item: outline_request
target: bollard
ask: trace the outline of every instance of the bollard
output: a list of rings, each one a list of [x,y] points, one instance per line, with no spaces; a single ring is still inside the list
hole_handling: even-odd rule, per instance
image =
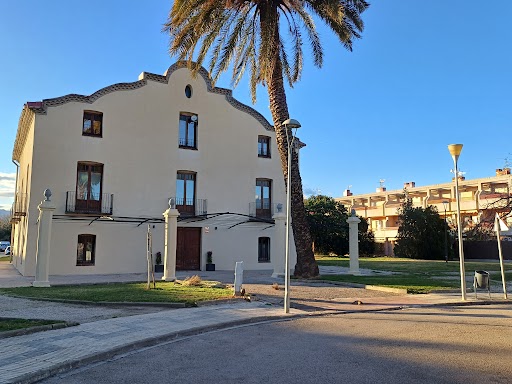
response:
[[[242,291],[243,277],[243,261],[239,261],[241,262],[236,262],[235,271],[234,291],[234,295],[236,296],[240,296]]]

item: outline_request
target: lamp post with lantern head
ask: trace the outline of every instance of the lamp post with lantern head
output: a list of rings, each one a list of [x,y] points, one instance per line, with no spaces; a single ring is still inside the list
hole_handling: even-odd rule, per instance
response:
[[[465,278],[464,257],[463,248],[462,227],[462,223],[460,209],[460,204],[458,180],[459,179],[458,164],[458,160],[464,144],[451,144],[447,146],[454,162],[455,178],[455,187],[457,210],[458,241],[459,249],[460,268],[461,286],[461,290],[462,300],[465,301],[466,299],[466,283]]]

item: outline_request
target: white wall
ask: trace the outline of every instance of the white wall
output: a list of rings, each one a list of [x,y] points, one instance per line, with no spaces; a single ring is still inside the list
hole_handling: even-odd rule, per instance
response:
[[[37,114],[34,143],[30,210],[26,269],[19,269],[24,275],[33,275],[35,270],[35,246],[37,239],[37,203],[41,202],[43,189],[50,188],[53,193],[52,200],[57,207],[54,215],[65,215],[66,191],[75,191],[76,185],[77,161],[92,161],[104,164],[103,193],[114,194],[113,216],[144,217],[162,218],[169,197],[175,196],[176,175],[178,170],[197,171],[196,198],[208,200],[208,213],[229,211],[249,215],[249,203],[254,202],[256,177],[272,179],[272,204],[285,203],[285,189],[274,132],[268,130],[253,116],[237,109],[227,102],[225,95],[209,92],[205,80],[200,76],[192,80],[186,68],[173,71],[167,84],[149,80],[145,86],[131,90],[118,90],[104,95],[91,103],[71,101],[61,105],[47,108],[47,115]],[[50,274],[114,273],[141,272],[145,271],[145,225],[94,222],[90,225],[86,222],[54,220],[52,234],[50,265]],[[234,269],[234,261],[246,260],[246,269],[271,269],[273,265],[257,263],[258,236],[272,237],[273,229],[260,230],[265,225],[227,229],[211,224],[209,234],[203,234],[200,265],[204,266],[205,252],[212,249],[217,269]],[[179,116],[181,111],[198,114],[198,150],[178,149]],[[95,267],[76,266],[77,236],[82,233],[97,234]],[[95,110],[103,113],[102,138],[82,136],[83,110]],[[257,157],[257,141],[258,135],[271,136],[271,159]],[[163,251],[163,225],[156,224],[154,239],[154,252]],[[188,83],[192,86],[193,96],[189,99],[185,97],[185,87]]]

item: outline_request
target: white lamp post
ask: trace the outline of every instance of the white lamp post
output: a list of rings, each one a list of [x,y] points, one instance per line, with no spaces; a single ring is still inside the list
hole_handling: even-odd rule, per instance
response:
[[[462,223],[460,209],[460,204],[458,182],[459,175],[458,168],[458,159],[462,150],[463,144],[451,144],[447,146],[452,157],[454,162],[455,174],[455,188],[457,208],[457,217],[459,252],[460,266],[461,284],[461,288],[462,300],[465,301],[466,299],[466,283],[465,278],[464,257],[463,248],[462,227]]]
[[[287,166],[287,207],[286,218],[285,261],[285,286],[284,309],[285,314],[290,312],[290,298],[289,294],[290,286],[290,254],[290,238],[291,216],[291,159],[292,149],[296,135],[297,129],[301,127],[301,125],[296,119],[287,119],[281,124],[285,127],[287,142],[288,153]],[[292,138],[290,139],[288,131],[295,129],[292,133]]]

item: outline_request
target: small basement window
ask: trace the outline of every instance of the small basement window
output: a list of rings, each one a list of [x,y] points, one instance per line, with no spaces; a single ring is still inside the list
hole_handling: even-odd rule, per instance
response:
[[[268,237],[259,237],[258,240],[258,262],[261,263],[269,263],[270,261],[270,238]]]
[[[93,266],[95,263],[95,246],[96,236],[89,234],[78,234],[77,257],[77,261],[76,266]]]

